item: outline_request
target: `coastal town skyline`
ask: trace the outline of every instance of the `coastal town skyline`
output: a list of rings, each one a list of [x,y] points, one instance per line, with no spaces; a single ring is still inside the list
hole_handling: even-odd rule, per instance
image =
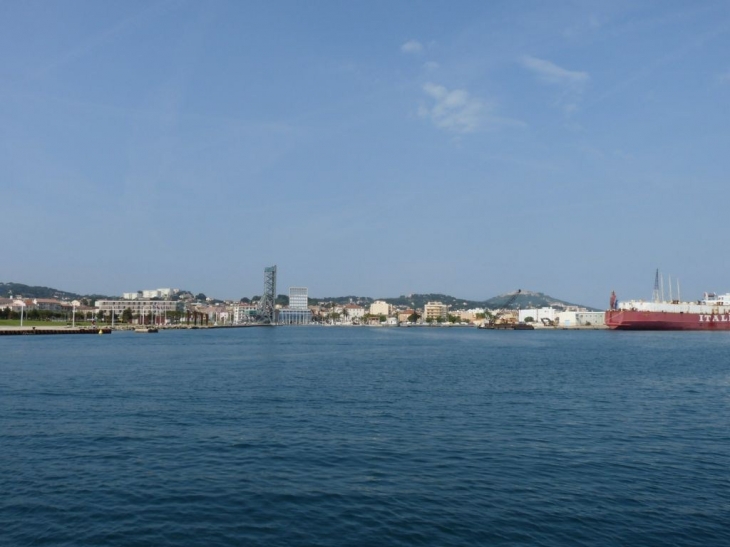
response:
[[[156,328],[222,327],[280,325],[300,326],[314,324],[340,326],[477,326],[481,328],[505,328],[534,329],[534,323],[540,327],[605,328],[604,312],[558,300],[543,294],[520,290],[481,302],[475,302],[438,294],[406,295],[395,298],[376,299],[368,297],[309,298],[307,287],[289,287],[288,294],[276,293],[276,266],[265,268],[264,294],[224,301],[199,293],[173,288],[148,289],[122,293],[121,298],[98,295],[76,295],[46,287],[36,287],[13,283],[0,283],[0,321],[10,321],[5,324],[20,330],[2,330],[1,334],[22,334],[23,319],[34,322],[32,328],[42,327],[50,333],[58,333],[53,323],[70,321],[72,334],[85,333],[75,330],[77,320],[83,323],[81,328],[106,324],[111,329],[133,325],[152,325]]]
[[[214,294],[188,288],[170,288],[144,289],[102,295],[83,291],[78,293],[47,286],[34,286],[21,283],[0,281],[0,298],[21,298],[26,300],[41,299],[51,299],[67,303],[73,300],[85,300],[92,302],[96,300],[111,299],[132,301],[137,300],[177,300],[181,299],[202,302],[208,301],[224,303],[257,301],[262,295],[262,291],[231,298],[222,298]],[[412,299],[421,300],[425,298],[440,298],[448,300],[453,305],[474,306],[495,301],[505,300],[509,297],[520,294],[524,299],[536,298],[562,305],[585,307],[584,305],[556,298],[541,292],[520,289],[506,293],[494,295],[481,300],[477,300],[441,293],[408,293],[397,295],[357,295],[353,294],[339,295],[310,295],[308,287],[280,287],[276,298],[284,297],[288,299],[288,291],[300,288],[304,290],[308,299],[316,303],[335,302],[362,302],[406,300]]]
[[[0,58],[0,192],[3,204],[0,227],[6,235],[0,279],[105,294],[147,286],[200,287],[225,299],[257,292],[260,285],[259,264],[279,263],[283,282],[310,287],[313,294],[391,295],[436,292],[477,300],[525,287],[602,308],[613,289],[623,298],[648,298],[657,266],[680,280],[686,297],[730,290],[722,260],[723,233],[698,214],[727,199],[727,97],[730,86],[728,11],[724,2],[559,2],[555,3],[463,2],[458,9],[442,4],[322,4],[157,1],[111,4],[82,1],[61,4],[9,3],[0,19],[0,47],[11,53]]]

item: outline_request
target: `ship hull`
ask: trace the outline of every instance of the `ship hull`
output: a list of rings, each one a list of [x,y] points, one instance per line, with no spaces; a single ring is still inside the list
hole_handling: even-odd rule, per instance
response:
[[[704,330],[716,331],[730,330],[730,313],[701,314],[697,313],[680,313],[653,311],[609,310],[605,316],[606,325],[611,329],[620,330]]]

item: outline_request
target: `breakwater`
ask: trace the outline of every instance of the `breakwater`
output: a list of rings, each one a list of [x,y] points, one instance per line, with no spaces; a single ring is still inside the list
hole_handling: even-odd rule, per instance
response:
[[[58,328],[34,327],[30,327],[26,328],[22,327],[16,328],[8,328],[0,329],[0,336],[15,335],[53,335],[76,334],[110,334],[113,330],[110,328]]]

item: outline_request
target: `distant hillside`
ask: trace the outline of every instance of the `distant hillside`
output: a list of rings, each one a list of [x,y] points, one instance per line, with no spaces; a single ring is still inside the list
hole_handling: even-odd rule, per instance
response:
[[[397,306],[406,306],[410,308],[422,308],[426,303],[436,301],[449,305],[453,309],[465,309],[483,306],[483,302],[474,301],[465,299],[459,299],[455,297],[447,295],[435,293],[430,293],[426,294],[417,294],[405,295],[395,298],[384,298],[380,299]]]
[[[509,307],[511,309],[520,309],[546,307],[564,308],[570,306],[574,306],[585,307],[589,309],[594,309],[589,307],[557,299],[543,293],[523,290]],[[501,308],[504,304],[516,291],[501,295],[491,298],[481,304],[489,308],[494,309]]]
[[[505,303],[515,292],[496,296],[486,300],[478,300],[462,299],[447,295],[436,293],[403,295],[395,298],[377,298],[397,306],[404,306],[412,308],[422,308],[427,302],[436,301],[449,305],[453,309],[464,309],[481,308],[498,309],[504,307]],[[543,307],[549,307],[564,308],[568,306],[577,306],[591,308],[561,300],[539,292],[523,290],[509,307],[511,309],[519,309]],[[344,297],[310,298],[310,303],[333,302],[340,304],[352,302],[365,306],[371,304],[375,299],[369,297],[355,296],[346,296]]]
[[[427,302],[438,301],[448,305],[454,310],[480,308],[498,309],[504,307],[505,303],[515,292],[496,296],[482,301],[456,298],[448,295],[436,293],[403,295],[393,298],[378,298],[396,306],[422,309]],[[0,282],[0,297],[7,297],[11,294],[15,296],[21,295],[25,298],[55,298],[64,300],[87,299],[94,301],[100,299],[115,299],[119,296],[95,295],[84,295],[42,286],[32,286],[12,282],[4,283]],[[520,309],[549,306],[559,308],[581,305],[560,300],[543,293],[523,290],[509,307],[511,309]],[[335,302],[339,304],[346,304],[352,302],[367,307],[377,299],[370,297],[349,295],[347,296],[320,298],[310,297],[309,302],[313,305],[324,303]],[[284,306],[288,305],[288,295],[277,295],[276,303]],[[192,299],[194,293],[187,291],[181,291],[176,298],[188,295]],[[205,301],[205,295],[201,293],[194,297]]]
[[[373,298],[360,296],[348,295],[349,296],[329,297],[318,298],[316,297],[309,297],[309,301],[310,305],[318,305],[324,303],[334,302],[338,304],[344,304],[353,303],[364,306],[370,304],[375,301]]]
[[[44,298],[51,299],[70,300],[86,298],[92,300],[112,298],[105,295],[83,295],[42,286],[31,286],[19,283],[10,282],[4,283],[0,282],[0,297],[8,298],[11,294],[15,296],[21,295],[24,298]]]

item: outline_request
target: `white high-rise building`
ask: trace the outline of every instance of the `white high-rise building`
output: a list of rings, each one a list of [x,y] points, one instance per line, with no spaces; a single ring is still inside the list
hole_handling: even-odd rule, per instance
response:
[[[290,287],[289,294],[289,309],[296,310],[308,310],[308,288],[304,287]]]

